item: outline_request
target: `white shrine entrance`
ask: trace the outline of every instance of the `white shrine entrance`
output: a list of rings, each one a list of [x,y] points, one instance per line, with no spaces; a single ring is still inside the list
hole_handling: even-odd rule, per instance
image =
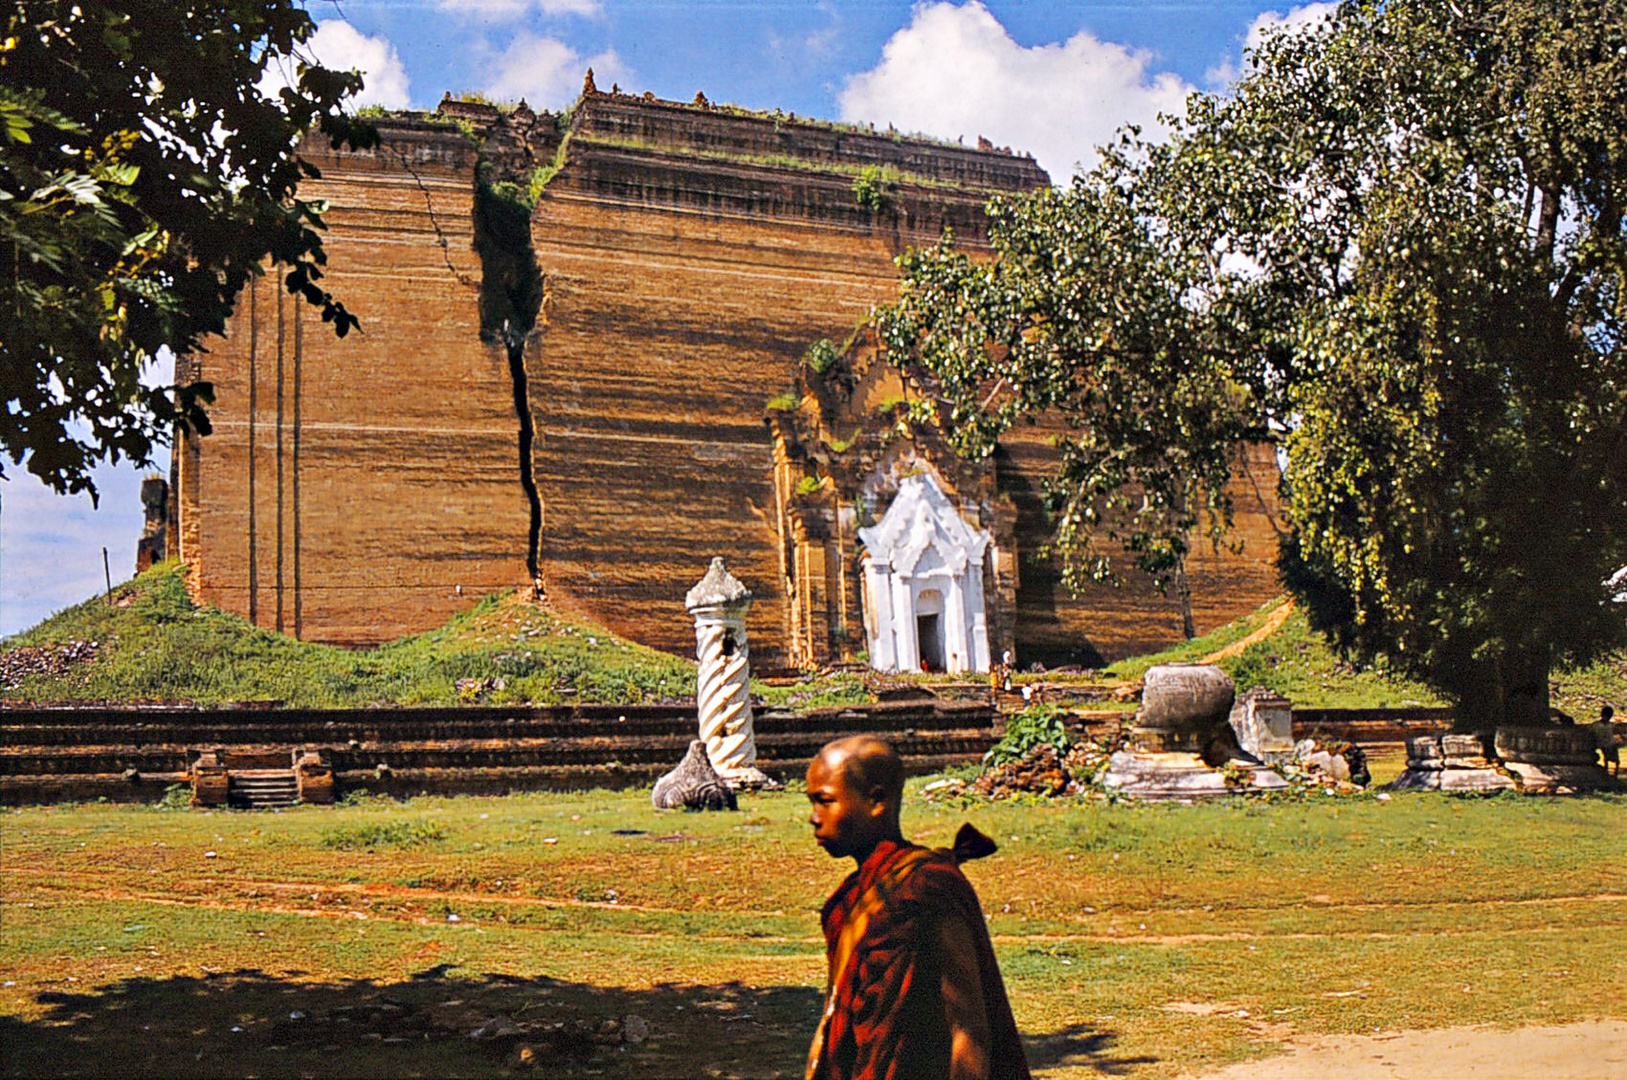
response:
[[[895,499],[878,525],[857,530],[863,548],[863,603],[869,655],[873,668],[884,671],[932,670],[951,672],[988,672],[990,661],[983,583],[984,558],[991,542],[990,533],[968,525],[929,473],[902,479]]]

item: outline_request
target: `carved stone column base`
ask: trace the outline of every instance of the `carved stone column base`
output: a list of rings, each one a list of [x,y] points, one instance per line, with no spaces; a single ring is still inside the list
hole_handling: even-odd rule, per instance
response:
[[[1240,784],[1228,784],[1226,773],[1208,766],[1197,753],[1159,753],[1120,751],[1112,755],[1101,783],[1148,802],[1218,797],[1248,791],[1271,791],[1288,787],[1287,781],[1268,768],[1234,759],[1231,763],[1233,777],[1241,777],[1247,782]]]
[[[753,766],[747,766],[742,768],[721,770],[719,774],[722,780],[735,790],[780,790],[784,785]]]
[[[1440,791],[1481,794],[1516,788],[1515,781],[1485,756],[1484,744],[1478,736],[1459,734],[1413,736],[1406,741],[1408,757],[1407,769],[1389,786],[1394,790],[1413,791]]]

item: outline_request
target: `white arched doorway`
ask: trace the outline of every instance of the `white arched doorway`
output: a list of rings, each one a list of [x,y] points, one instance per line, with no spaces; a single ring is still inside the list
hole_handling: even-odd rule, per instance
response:
[[[863,562],[865,620],[871,666],[886,671],[935,670],[954,672],[988,672],[990,662],[983,592],[983,562],[991,537],[965,521],[928,473],[904,479],[891,506],[878,525],[857,531],[866,552]]]

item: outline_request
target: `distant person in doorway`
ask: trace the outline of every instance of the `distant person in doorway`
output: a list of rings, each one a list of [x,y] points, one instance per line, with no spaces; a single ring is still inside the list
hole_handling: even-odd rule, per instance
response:
[[[810,1080],[1028,1080],[1030,1075],[978,898],[957,864],[992,853],[995,844],[969,825],[962,826],[952,850],[928,849],[906,842],[899,827],[905,770],[892,746],[872,736],[854,736],[825,745],[808,771],[807,790],[816,842],[835,858],[852,858],[857,866],[826,903],[821,917],[827,943],[828,981],[826,1006],[811,1046],[806,1076]]]

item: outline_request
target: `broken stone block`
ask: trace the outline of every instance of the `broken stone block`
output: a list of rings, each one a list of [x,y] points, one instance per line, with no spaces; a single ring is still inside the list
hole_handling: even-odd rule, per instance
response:
[[[1480,768],[1445,769],[1439,775],[1439,790],[1453,792],[1476,793],[1489,793],[1502,790],[1513,789],[1516,785],[1512,779],[1492,767]]]
[[[708,756],[705,741],[693,740],[684,759],[675,769],[661,777],[657,782],[651,796],[652,804],[658,809],[721,810],[737,810],[738,806],[734,791],[719,777]]]
[[[1497,729],[1494,736],[1495,751],[1501,760],[1542,765],[1588,765],[1597,763],[1595,740],[1591,731],[1584,727],[1570,726],[1547,727],[1502,727]]]
[[[1406,739],[1408,770],[1438,771],[1446,766],[1438,735],[1411,736]]]
[[[1461,734],[1445,734],[1440,737],[1440,748],[1445,767],[1449,769],[1479,769],[1489,767],[1490,763],[1485,755],[1483,744],[1478,736]]]
[[[1239,761],[1230,762],[1226,771],[1210,767],[1200,755],[1194,753],[1119,751],[1111,756],[1108,768],[1102,777],[1103,785],[1145,801],[1182,801],[1223,796],[1249,791],[1275,791],[1288,787],[1287,781],[1270,769],[1256,764]]]
[[[1292,705],[1289,699],[1265,687],[1254,687],[1237,699],[1230,712],[1229,721],[1239,748],[1257,761],[1267,762],[1275,756],[1292,753],[1294,746],[1292,727]]]

